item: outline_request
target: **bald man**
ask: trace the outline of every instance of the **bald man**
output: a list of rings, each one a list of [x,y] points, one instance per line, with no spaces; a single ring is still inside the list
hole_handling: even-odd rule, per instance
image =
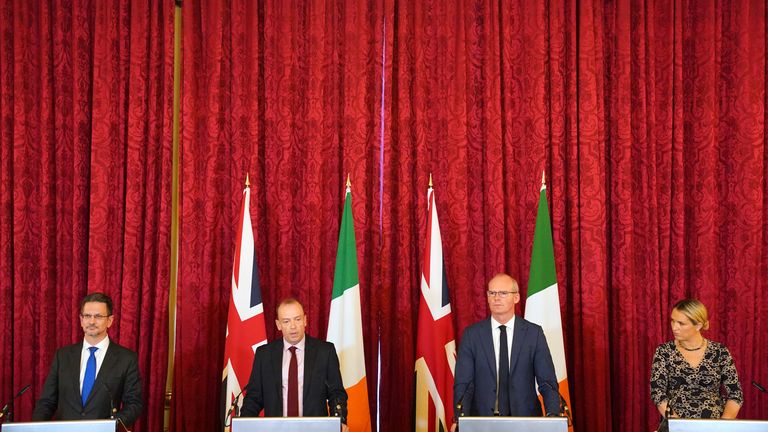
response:
[[[343,385],[339,365],[339,360],[333,344],[306,335],[307,318],[300,302],[290,298],[281,302],[277,308],[276,327],[282,334],[282,338],[261,346],[256,351],[250,379],[245,391],[245,397],[240,416],[247,417],[258,416],[263,410],[265,416],[272,417],[325,416],[341,416],[342,430],[346,430],[347,394]]]
[[[546,415],[559,415],[559,397],[556,389],[558,384],[552,359],[542,327],[515,316],[515,305],[521,300],[518,282],[508,274],[499,273],[489,281],[486,296],[491,313],[490,317],[466,328],[461,339],[455,371],[454,392],[454,405],[461,403],[463,414],[470,416],[543,416],[536,390],[536,382],[544,399]],[[462,415],[457,409],[456,415]]]

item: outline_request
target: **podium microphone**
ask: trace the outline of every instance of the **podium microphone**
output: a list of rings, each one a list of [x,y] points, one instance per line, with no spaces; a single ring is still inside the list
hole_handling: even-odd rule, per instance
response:
[[[336,397],[332,399],[330,398],[331,392],[331,387],[328,380],[324,380],[324,384],[327,397],[327,405],[329,410],[329,414],[334,417],[338,417],[341,419],[341,423],[346,424],[347,420],[343,408],[343,400]]]
[[[500,416],[499,405],[499,381],[498,372],[497,374],[496,391],[494,407],[493,416]]]
[[[572,422],[572,418],[569,407],[566,400],[560,392],[558,388],[546,381],[541,384],[545,385],[554,391],[555,391],[558,396],[559,400],[559,415],[564,416],[568,419],[568,425],[571,426]]]
[[[459,430],[458,425],[458,417],[463,417],[465,416],[463,403],[467,394],[473,395],[474,391],[474,381],[470,381],[465,388],[464,391],[455,406],[455,410],[452,422],[456,424],[456,432],[460,431]]]
[[[31,384],[29,384],[20,389],[16,394],[9,402],[5,404],[0,412],[0,420],[4,417],[8,417],[8,422],[11,422],[12,418],[12,412],[13,402],[19,397],[27,391],[31,386]]]
[[[667,409],[664,416],[659,424],[658,429],[657,427],[657,432],[669,432],[669,419],[670,411],[671,411],[668,407]]]
[[[763,393],[768,393],[768,389],[767,391],[763,386],[756,382],[757,381],[752,380],[751,382],[753,386]]]
[[[455,407],[458,413],[458,417],[462,417],[466,416],[463,409],[463,404],[465,397],[469,394],[473,394],[474,390],[474,381],[469,382],[461,396],[458,401]],[[454,417],[457,417],[455,414]],[[498,400],[497,405],[498,407]]]
[[[240,408],[239,397],[243,394],[242,390],[236,397],[233,404],[233,417],[239,417],[239,412]]]
[[[672,414],[672,407],[671,409],[672,402],[672,397],[668,395],[667,400],[667,404],[664,415],[657,429],[657,432],[669,432],[669,419]]]
[[[121,418],[122,417],[116,416],[118,409],[114,405],[114,398],[112,393],[106,383],[102,383],[103,387],[108,395],[109,399],[110,407],[110,420],[115,420],[116,419],[118,423],[122,426],[123,430],[129,431],[128,427],[127,427]]]
[[[233,400],[227,413],[225,419],[225,427],[231,426],[231,419],[235,417],[239,417],[239,397],[243,394],[244,388]]]

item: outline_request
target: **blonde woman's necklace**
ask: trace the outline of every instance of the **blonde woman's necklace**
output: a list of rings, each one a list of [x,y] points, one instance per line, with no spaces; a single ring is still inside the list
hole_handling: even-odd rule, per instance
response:
[[[689,352],[697,351],[703,348],[705,344],[706,340],[705,338],[702,338],[701,344],[697,347],[693,348],[689,348],[684,345],[682,341],[679,341],[679,343],[680,347]]]

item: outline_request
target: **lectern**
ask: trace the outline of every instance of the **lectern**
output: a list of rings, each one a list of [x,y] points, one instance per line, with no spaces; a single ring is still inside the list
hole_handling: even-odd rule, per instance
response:
[[[232,418],[232,432],[335,432],[339,432],[341,428],[341,421],[339,417],[243,417],[243,418]]]
[[[748,420],[731,420],[709,419],[669,419],[668,422],[670,432],[768,432],[768,421]]]
[[[458,422],[459,432],[568,432],[568,423],[567,418],[563,417],[459,417]]]
[[[81,421],[57,421],[35,422],[22,422],[3,424],[1,428],[2,432],[115,432],[117,429],[117,420],[85,420]]]

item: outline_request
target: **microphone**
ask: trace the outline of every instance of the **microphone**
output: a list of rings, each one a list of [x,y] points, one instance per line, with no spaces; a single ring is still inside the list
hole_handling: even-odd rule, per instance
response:
[[[244,393],[241,390],[240,394],[238,394],[233,402],[233,417],[239,417],[240,404],[239,403],[239,397]]]
[[[665,416],[660,422],[658,427],[657,428],[657,432],[669,432],[668,418]]]
[[[498,372],[497,372],[496,393],[495,399],[494,406],[493,416],[500,416],[499,405],[499,381]]]
[[[768,393],[768,389],[767,391],[763,386],[756,382],[757,381],[752,380],[751,382],[753,386],[763,393]]]
[[[669,432],[669,418],[670,414],[669,403],[668,406],[665,412],[664,416],[660,422],[657,428],[657,432]]]
[[[672,396],[668,395],[667,400],[667,404],[664,415],[658,426],[657,432],[669,432],[669,418],[671,418],[672,412],[672,407],[671,409],[672,401]]]
[[[9,423],[12,419],[12,412],[13,402],[19,397],[27,391],[31,386],[31,384],[27,384],[13,396],[9,402],[5,404],[0,412],[0,419],[7,416]]]
[[[231,426],[231,419],[235,417],[239,417],[239,397],[243,394],[244,388],[236,396],[230,405],[230,407],[225,417],[225,427]]]
[[[470,381],[466,387],[459,400],[455,407],[458,413],[458,417],[464,417],[465,415],[463,408],[463,403],[465,398],[468,394],[473,395],[474,391],[474,381]],[[454,417],[454,423],[456,420]],[[498,406],[498,400],[497,403]],[[456,415],[453,416],[456,417]]]
[[[342,401],[338,397],[330,398],[331,390],[328,380],[325,380],[324,383],[326,391],[326,395],[328,395],[328,407],[332,416],[341,418],[341,423],[346,424],[346,420],[347,420],[343,414],[343,410]]]
[[[112,393],[106,383],[102,383],[103,387],[108,395],[109,399],[110,407],[110,419],[114,420],[116,419],[118,423],[122,426],[125,431],[129,431],[128,427],[127,427],[121,418],[122,417],[116,416],[118,410],[114,406],[114,398]]]
[[[459,430],[458,423],[458,417],[464,417],[465,415],[463,408],[464,407],[463,403],[465,398],[468,394],[473,395],[474,393],[474,381],[470,381],[465,388],[459,400],[455,406],[456,411],[454,413],[453,419],[453,423],[456,424],[456,432],[460,431]]]
[[[558,396],[559,400],[559,411],[560,416],[565,416],[568,420],[568,425],[571,426],[572,422],[572,418],[569,407],[566,400],[560,392],[558,388],[554,386],[550,383],[545,380],[542,384],[546,386],[555,391]]]

